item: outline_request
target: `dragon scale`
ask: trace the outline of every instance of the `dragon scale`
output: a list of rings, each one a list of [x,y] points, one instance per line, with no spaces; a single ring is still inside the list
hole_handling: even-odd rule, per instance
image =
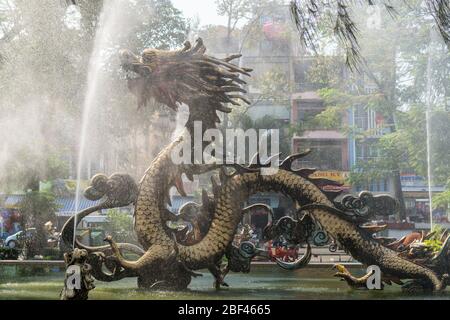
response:
[[[309,203],[319,203],[325,205],[332,205],[325,195],[310,181],[291,172],[279,169],[275,175],[263,175],[259,173],[247,173],[229,178],[223,186],[218,199],[213,221],[209,230],[200,243],[190,246],[178,245],[179,259],[190,269],[195,270],[208,267],[213,261],[222,256],[226,248],[232,240],[238,224],[242,217],[240,209],[244,201],[251,195],[258,192],[275,191],[289,196],[294,200]],[[433,271],[408,260],[399,258],[396,252],[385,247],[375,241],[363,230],[351,222],[344,219],[329,210],[317,208],[310,212],[315,221],[333,238],[343,245],[355,258],[366,264],[377,264],[383,272],[402,278],[422,279],[429,282],[435,290],[441,290],[442,282]],[[154,220],[138,219],[149,226],[139,226],[138,230],[154,230],[156,234],[165,234],[165,242],[168,247],[174,246],[164,230],[156,230],[162,223],[153,223]]]

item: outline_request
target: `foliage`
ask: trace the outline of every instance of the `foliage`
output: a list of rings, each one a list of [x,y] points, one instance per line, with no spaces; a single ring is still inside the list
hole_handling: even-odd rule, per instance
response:
[[[327,106],[325,110],[321,112],[311,119],[307,119],[306,123],[304,125],[304,129],[314,128],[329,129],[338,129],[345,130],[346,127],[343,123],[342,119],[348,107],[349,95],[344,94],[335,89],[331,88],[326,88],[318,90],[319,95],[323,100],[325,105]]]
[[[256,80],[252,84],[256,85],[261,92],[259,99],[270,99],[277,100],[284,99],[290,90],[289,81],[287,80],[286,75],[278,71],[274,70],[270,70],[255,79]]]
[[[433,226],[432,233],[434,233],[431,239],[438,240],[442,239],[442,236],[447,232],[447,228],[446,228],[442,225],[438,224],[434,224]]]
[[[42,249],[47,246],[47,234],[44,225],[47,221],[54,221],[56,217],[55,212],[57,211],[58,207],[53,194],[44,192],[31,191],[26,194],[19,204],[19,210],[21,217],[22,230],[26,230],[28,228],[36,228],[36,235],[30,239],[26,238],[25,241],[26,253],[29,258],[41,253]]]
[[[433,252],[437,252],[442,249],[443,244],[442,239],[443,235],[447,232],[447,229],[441,225],[437,224],[435,224],[431,232],[432,232],[432,236],[428,239],[423,241],[426,246],[430,248]]]
[[[22,265],[16,268],[17,276],[20,277],[27,277],[44,276],[49,274],[50,273],[50,269],[49,267],[41,266],[22,266]]]
[[[50,151],[44,156],[38,152],[34,152],[27,147],[23,147],[14,151],[8,158],[3,165],[3,170],[1,177],[3,190],[10,191],[21,190],[26,191],[30,190],[37,191],[39,190],[39,181],[48,180],[52,180],[63,177],[67,177],[69,172],[68,163],[62,159],[62,155],[55,150]]]
[[[47,248],[44,248],[42,254],[43,255],[45,260],[63,260],[63,256],[64,252],[58,248],[57,247],[53,248]]]
[[[442,243],[440,240],[432,239],[427,239],[429,240],[424,240],[423,242],[425,245],[426,246],[430,248],[433,252],[437,252],[441,249],[443,244]]]
[[[17,248],[0,247],[0,260],[17,260],[20,254],[20,250],[16,249]]]
[[[68,8],[63,1],[44,0],[32,3],[25,0],[0,0],[0,50],[2,56],[7,57],[0,65],[0,146],[0,184],[2,192],[31,189],[36,191],[39,181],[73,177],[77,158],[88,72],[92,50],[104,0],[77,0],[76,5]],[[96,126],[89,125],[89,159],[103,159],[104,167],[92,170],[111,171],[124,171],[141,175],[145,165],[139,162],[141,152],[147,155],[156,153],[159,147],[157,143],[150,144],[150,140],[163,143],[162,135],[170,136],[172,127],[167,125],[166,114],[161,112],[159,106],[151,103],[147,108],[137,111],[133,103],[117,58],[117,51],[121,48],[128,48],[138,53],[148,46],[163,49],[179,47],[186,38],[189,31],[189,24],[169,0],[139,0],[135,1],[118,1],[123,8],[117,23],[117,32],[107,39],[107,46],[99,81],[109,90],[99,90],[91,112],[91,119],[97,119]],[[148,143],[140,143],[142,135]],[[83,178],[87,178],[87,170],[83,170]],[[6,30],[10,36],[1,36]]]
[[[175,8],[170,0],[149,0],[145,1],[138,1],[135,5],[131,4],[128,13],[129,19],[136,19],[142,22],[135,27],[134,32],[128,32],[123,36],[134,40],[136,44],[136,48],[138,52],[146,48],[169,49],[173,49],[179,47],[185,40],[189,31],[189,27],[188,23],[183,17],[181,12]],[[135,36],[129,36],[134,34],[135,32]],[[134,49],[132,46],[130,49]]]
[[[250,26],[254,20],[259,18],[266,8],[270,7],[279,3],[279,1],[273,0],[215,0],[218,15],[227,17],[227,35],[229,38],[236,29],[239,23],[246,21]]]
[[[266,15],[271,15],[281,8],[284,8],[284,0],[215,0],[218,14],[225,17],[227,22],[225,27],[220,26],[208,26],[207,29],[220,29],[221,31],[225,28],[225,37],[218,33],[222,48],[219,52],[231,53],[231,50],[235,50],[233,45],[238,45],[237,52],[241,53],[244,47],[255,47],[260,41],[264,41],[265,36],[261,24],[261,18]],[[285,28],[284,32],[287,39],[289,31],[295,28]],[[212,42],[209,38],[208,43],[215,42],[213,38]]]
[[[427,144],[425,114],[423,108],[417,107],[412,107],[409,111],[398,113],[397,122],[397,131],[382,136],[376,144],[376,148],[378,151],[378,157],[374,159],[358,165],[358,167],[351,177],[353,183],[358,183],[362,179],[387,177],[392,171],[398,169],[408,171],[412,170],[417,174],[421,176],[427,176]],[[432,165],[431,170],[434,184],[441,184],[446,182],[450,175],[450,147],[449,143],[450,135],[448,129],[450,125],[450,112],[442,111],[437,110],[433,112],[430,118],[431,125],[430,130],[431,152]],[[441,195],[438,199],[442,199],[446,195]]]
[[[344,76],[343,64],[342,60],[340,56],[318,56],[313,62],[306,75],[307,82],[315,85],[322,89],[327,88],[341,88],[343,84],[341,80]]]
[[[279,152],[281,153],[281,157],[290,155],[290,144],[289,125],[280,120],[268,115],[262,117],[254,120],[247,114],[242,114],[239,119],[239,121],[235,126],[244,130],[253,129],[257,130],[264,129],[264,130],[277,129],[279,130]],[[268,147],[271,151],[271,139],[268,139]]]
[[[138,243],[136,235],[134,232],[134,228],[133,219],[131,215],[127,213],[122,212],[117,209],[111,209],[107,211],[106,223],[104,227],[106,233],[110,235],[118,242]]]
[[[427,176],[427,156],[426,141],[427,137],[426,126],[426,116],[423,108],[417,107],[412,107],[409,111],[404,113],[398,117],[399,123],[399,129],[397,135],[392,138],[388,136],[393,143],[397,143],[399,148],[405,153],[403,159],[399,157],[416,172],[420,175]],[[450,175],[450,134],[448,130],[450,123],[450,112],[443,110],[433,110],[430,115],[430,145],[432,168],[431,166],[432,179],[435,184],[442,184],[446,182]]]
[[[433,206],[433,210],[434,209],[441,207],[448,208],[448,207],[450,203],[450,191],[449,184],[447,183],[445,191],[441,193],[435,194],[432,199]]]
[[[241,120],[242,116],[246,115],[249,109],[265,102],[275,102],[279,105],[284,105],[287,109],[289,106],[289,102],[286,98],[291,89],[289,85],[289,82],[285,74],[275,70],[269,70],[254,78],[251,83],[252,87],[258,88],[258,93],[253,94],[249,97],[251,102],[249,105],[237,106],[233,107],[230,119],[233,124],[238,124]]]
[[[398,17],[401,13],[399,7],[407,6],[422,5],[416,1],[406,1],[393,6],[390,1],[384,1],[362,0],[357,1],[343,0],[331,1],[309,0],[307,1],[291,0],[291,11],[293,18],[299,32],[300,38],[305,46],[316,52],[320,35],[324,33],[328,34],[333,33],[335,39],[345,51],[346,63],[349,67],[358,69],[364,65],[364,56],[361,50],[361,34],[362,24],[358,22],[353,13],[353,9],[364,8],[369,12],[377,10],[376,6],[383,6],[386,12],[392,17]],[[450,32],[448,27],[450,24],[450,6],[448,1],[438,0],[426,0],[427,14],[433,18],[438,29],[444,41],[450,46]],[[372,20],[378,18],[369,16],[365,19],[367,24]],[[424,14],[422,12],[412,18],[419,19]],[[378,21],[372,21],[374,24]]]
[[[251,13],[252,1],[246,0],[216,0],[217,13],[222,16],[226,16],[228,21],[227,27],[229,32],[228,36],[233,32],[239,22],[244,19],[249,19]]]
[[[395,197],[402,199],[400,171],[414,172],[422,176],[427,176],[426,115],[425,111],[430,103],[432,107],[430,114],[432,175],[433,184],[445,183],[449,178],[449,170],[450,156],[447,142],[450,138],[448,129],[449,125],[446,107],[448,103],[450,80],[449,72],[450,60],[447,48],[433,36],[431,17],[422,5],[421,1],[412,1],[407,5],[400,3],[396,5],[397,17],[393,19],[380,14],[379,26],[369,26],[364,19],[367,6],[353,6],[354,20],[360,29],[358,43],[364,63],[360,65],[359,73],[342,72],[344,63],[339,57],[341,52],[339,46],[335,51],[336,57],[318,58],[309,72],[308,79],[322,87],[320,94],[327,107],[325,113],[318,116],[316,121],[325,119],[325,124],[334,126],[331,115],[351,108],[363,108],[367,111],[371,110],[384,118],[382,126],[367,130],[347,125],[335,126],[372,151],[370,158],[355,164],[350,175],[350,183],[362,186],[369,185],[371,181],[389,178],[394,182]],[[322,26],[324,39],[329,39],[326,27]],[[382,131],[385,135],[379,138],[378,131]],[[439,199],[444,201],[443,196]]]

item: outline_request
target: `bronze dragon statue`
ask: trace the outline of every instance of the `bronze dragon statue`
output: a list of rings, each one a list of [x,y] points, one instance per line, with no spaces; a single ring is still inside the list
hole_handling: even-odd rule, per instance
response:
[[[251,69],[240,67],[230,62],[241,55],[234,55],[221,59],[208,56],[202,40],[198,39],[194,47],[187,41],[182,49],[176,51],[144,50],[140,57],[127,50],[120,51],[122,68],[134,77],[128,77],[128,87],[137,98],[138,107],[143,107],[151,97],[177,111],[179,104],[186,104],[189,108],[189,116],[183,133],[161,151],[151,163],[138,185],[127,174],[116,174],[110,177],[98,175],[92,179],[91,186],[85,192],[86,197],[94,200],[105,199],[100,205],[81,212],[67,222],[62,231],[62,238],[69,246],[74,242],[77,248],[86,252],[83,262],[91,265],[91,276],[102,281],[112,281],[127,277],[137,277],[140,288],[186,289],[192,278],[199,275],[196,270],[207,268],[216,277],[216,288],[225,285],[223,278],[228,270],[249,272],[250,260],[257,254],[257,250],[246,244],[240,248],[232,245],[233,240],[242,217],[242,208],[249,196],[257,192],[274,191],[290,197],[299,206],[297,217],[274,222],[266,228],[264,233],[266,240],[289,232],[291,242],[308,243],[306,255],[293,262],[277,261],[280,266],[287,269],[294,269],[306,265],[311,257],[311,248],[308,242],[311,232],[305,225],[315,225],[359,261],[368,265],[377,265],[385,275],[400,279],[411,279],[422,287],[438,291],[445,288],[449,264],[442,264],[437,268],[406,257],[387,247],[381,240],[374,238],[370,228],[362,226],[373,215],[392,214],[396,206],[395,200],[387,196],[375,197],[368,193],[363,193],[358,197],[345,197],[336,201],[336,195],[325,194],[319,187],[324,181],[309,178],[314,169],[293,169],[293,163],[308,153],[292,155],[281,161],[273,174],[263,174],[262,169],[268,165],[260,162],[259,157],[247,165],[231,164],[175,164],[172,160],[173,153],[193,135],[195,121],[202,121],[202,134],[208,129],[215,128],[220,119],[217,112],[230,113],[229,105],[237,105],[239,100],[250,103],[243,95],[247,92],[242,87],[245,83],[240,76],[250,76]],[[73,238],[74,219],[79,222],[84,216],[101,209],[130,205],[134,205],[135,230],[141,247],[128,244],[118,244],[109,236],[105,239],[110,245],[99,247],[88,247]],[[200,234],[190,240],[178,233],[174,215],[168,211],[169,191],[174,186],[181,195],[185,194],[182,181],[183,174],[191,181],[195,175],[201,174],[219,169],[220,184],[213,178],[213,196],[203,192],[203,204],[196,206],[191,204],[184,209],[193,210],[204,216]],[[126,250],[139,256],[138,260],[128,260],[122,255]],[[229,259],[229,265],[221,270],[221,263],[225,254]]]

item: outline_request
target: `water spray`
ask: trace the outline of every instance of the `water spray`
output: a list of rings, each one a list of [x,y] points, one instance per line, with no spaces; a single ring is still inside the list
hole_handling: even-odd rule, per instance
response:
[[[113,28],[117,27],[117,22],[121,11],[120,8],[121,0],[112,0],[105,3],[99,21],[99,27],[96,32],[93,49],[89,62],[89,68],[87,82],[88,83],[86,95],[84,102],[82,120],[82,124],[79,149],[77,167],[77,177],[75,203],[75,214],[79,212],[79,208],[81,192],[81,182],[87,135],[89,126],[89,122],[93,105],[95,104],[101,81],[101,73],[103,66],[102,60],[105,49],[108,47],[108,35],[112,33]],[[75,248],[76,230],[78,222],[75,216],[74,223],[73,248]]]
[[[429,208],[430,226],[430,230],[434,229],[433,228],[433,213],[432,190],[432,181],[431,158],[431,144],[430,121],[430,116],[432,105],[432,73],[432,65],[433,61],[432,56],[432,46],[434,42],[436,35],[436,31],[431,27],[430,34],[430,41],[428,53],[427,70],[427,98],[426,121],[427,149],[427,180],[428,188]]]

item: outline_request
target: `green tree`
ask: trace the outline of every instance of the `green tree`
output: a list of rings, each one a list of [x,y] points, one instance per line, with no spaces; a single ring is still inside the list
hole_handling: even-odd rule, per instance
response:
[[[106,233],[112,236],[116,241],[121,242],[133,243],[138,244],[136,233],[135,235],[134,228],[133,219],[131,215],[127,213],[122,212],[117,209],[110,209],[107,213],[106,223],[104,228]]]
[[[0,145],[0,187],[2,191],[37,189],[39,180],[74,176],[78,151],[82,113],[86,91],[89,62],[104,0],[74,0],[76,6],[67,7],[63,1],[44,0],[32,3],[24,0],[0,0],[0,52],[5,58],[0,65]],[[108,39],[110,44],[105,50],[105,61],[101,77],[106,90],[100,90],[91,118],[96,120],[89,127],[88,157],[96,163],[113,164],[92,170],[118,171],[122,170],[141,175],[145,165],[140,162],[140,153],[153,154],[151,140],[164,142],[159,136],[154,138],[151,134],[164,132],[166,137],[170,136],[170,126],[160,124],[161,107],[153,104],[137,112],[128,89],[117,58],[118,48],[128,48],[138,53],[147,47],[166,49],[181,46],[189,30],[189,24],[169,0],[139,0],[123,2],[124,9],[121,14],[119,31]],[[144,150],[140,150],[136,143],[142,138],[147,139]],[[87,178],[86,169],[82,176]]]
[[[54,213],[58,210],[58,206],[55,201],[53,194],[43,192],[31,191],[26,194],[19,204],[19,210],[21,217],[22,230],[25,230],[29,228],[36,228],[36,233],[34,237],[30,239],[25,239],[26,253],[26,258],[31,258],[38,254],[42,254],[42,249],[46,247],[47,241],[47,234],[43,225],[48,221],[54,221],[56,217]]]
[[[257,119],[252,119],[248,113],[249,109],[268,101],[275,103],[279,106],[284,106],[287,110],[290,106],[290,101],[286,98],[289,94],[291,90],[289,83],[285,75],[276,70],[270,70],[253,79],[252,85],[259,89],[259,93],[252,96],[250,100],[250,104],[234,107],[230,116],[231,125],[236,128],[240,128],[247,130],[252,128],[257,130],[262,129],[279,129],[280,139],[279,149],[283,156],[287,156],[290,152],[290,140],[289,136],[290,130],[290,124],[286,123],[282,120],[277,119],[272,116],[266,115]]]
[[[397,5],[398,18],[393,20],[391,17],[381,16],[381,24],[375,28],[367,26],[361,28],[363,36],[358,39],[364,63],[360,67],[360,73],[336,72],[334,77],[330,70],[341,70],[345,62],[338,59],[320,59],[309,76],[328,88],[320,91],[329,108],[344,110],[352,106],[363,106],[384,116],[384,130],[391,132],[377,141],[372,139],[374,134],[373,130],[362,131],[348,126],[343,126],[344,131],[361,141],[372,141],[379,154],[372,160],[359,163],[352,169],[351,182],[365,186],[368,181],[389,177],[393,183],[395,195],[401,202],[400,219],[405,219],[405,209],[400,179],[401,170],[416,168],[420,174],[424,172],[417,165],[418,155],[422,156],[421,164],[426,163],[426,156],[414,148],[426,148],[424,129],[424,122],[416,122],[425,119],[423,111],[427,108],[429,95],[427,84],[433,83],[432,93],[434,109],[443,108],[443,102],[447,100],[448,74],[448,52],[444,45],[430,39],[433,18],[422,11],[421,1],[416,1],[408,6]],[[428,59],[431,51],[435,65],[431,73],[427,73]],[[366,15],[357,13],[355,16],[362,20]],[[422,110],[421,116],[417,117],[416,107]],[[409,132],[420,128],[419,132]],[[409,140],[410,148],[405,145]]]
[[[117,166],[112,168],[106,168],[110,171],[125,171],[138,177],[142,174],[148,164],[148,156],[156,155],[164,144],[170,137],[175,125],[175,113],[153,101],[143,108],[136,110],[136,104],[129,103],[135,99],[130,93],[124,80],[124,75],[116,58],[117,48],[126,48],[139,54],[144,48],[170,49],[179,48],[186,39],[189,32],[190,26],[179,10],[172,5],[171,1],[165,0],[142,0],[134,2],[128,2],[122,12],[123,20],[131,22],[111,39],[111,47],[114,53],[108,58],[104,74],[106,85],[114,90],[101,91],[95,117],[99,120],[93,134],[96,138],[91,141],[95,151],[93,155],[99,158],[116,159]]]
[[[227,44],[230,44],[231,37],[237,26],[240,22],[251,19],[252,12],[251,9],[255,2],[250,0],[216,0],[217,12],[220,16],[225,16],[227,20],[227,33],[226,37],[227,41]]]
[[[37,190],[38,179],[51,177],[55,167],[62,178],[67,177],[68,164],[62,165],[61,162],[68,161],[61,155],[67,156],[77,143],[71,131],[77,124],[77,109],[80,103],[80,88],[83,88],[77,63],[81,56],[78,46],[78,31],[67,27],[63,18],[66,12],[62,3],[46,0],[31,4],[27,1],[15,0],[1,2],[10,4],[4,7],[5,24],[9,30],[15,30],[14,35],[2,46],[6,59],[0,69],[0,85],[2,93],[0,97],[0,143],[3,154],[0,160],[0,183],[2,190],[19,188]]]
[[[253,129],[258,130],[263,129],[261,130],[279,129],[279,145],[280,159],[282,159],[290,154],[290,145],[289,124],[287,124],[282,120],[277,119],[269,115],[266,115],[260,118],[253,120],[248,114],[243,114],[236,125],[236,127],[244,130]],[[271,139],[268,139],[268,147],[271,151]]]
[[[44,155],[34,152],[28,148],[17,149],[13,154],[9,154],[8,158],[3,165],[3,170],[1,175],[2,189],[7,192],[22,191],[26,191],[30,190],[35,191],[39,191],[39,181],[52,180],[63,177],[67,177],[68,173],[68,163],[62,159],[61,153],[55,150],[50,151]]]
[[[446,185],[446,187],[445,191],[441,193],[434,196],[433,197],[433,209],[441,207],[448,208],[450,204],[450,185],[449,181]]]

